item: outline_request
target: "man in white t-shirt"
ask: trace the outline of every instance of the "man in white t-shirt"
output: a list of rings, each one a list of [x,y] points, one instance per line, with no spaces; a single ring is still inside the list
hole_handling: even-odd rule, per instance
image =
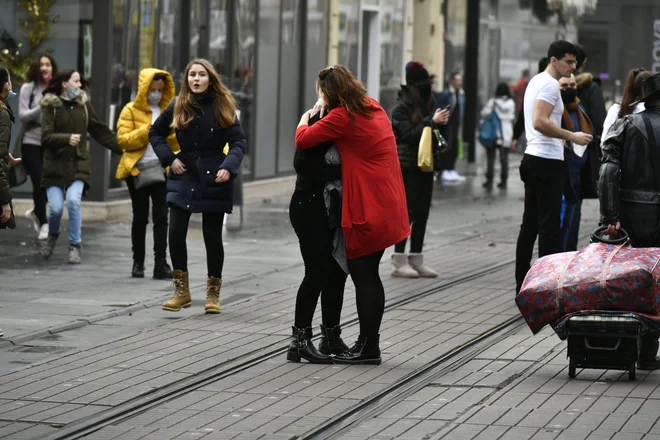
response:
[[[565,172],[563,161],[565,140],[575,144],[586,145],[592,140],[592,135],[580,132],[573,132],[561,128],[562,115],[564,111],[558,80],[563,77],[570,77],[576,67],[577,50],[573,44],[563,40],[552,42],[548,51],[549,64],[544,72],[540,73],[530,80],[525,93],[524,102],[525,131],[528,144],[520,166],[520,176],[525,185],[525,201],[523,219],[517,243],[516,256],[516,294],[520,291],[524,279],[529,269],[536,237],[539,236],[539,257],[561,252],[561,241],[560,218],[563,183]]]

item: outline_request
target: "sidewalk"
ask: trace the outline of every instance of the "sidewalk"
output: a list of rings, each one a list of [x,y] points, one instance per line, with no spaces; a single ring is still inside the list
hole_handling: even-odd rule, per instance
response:
[[[219,316],[203,315],[201,286],[195,289],[192,309],[176,314],[161,312],[158,295],[167,296],[166,283],[129,279],[127,235],[121,244],[115,234],[128,225],[98,225],[98,239],[85,248],[94,248],[86,270],[72,270],[64,264],[46,268],[41,280],[59,286],[49,298],[70,298],[59,272],[67,273],[78,294],[111,299],[118,284],[132,286],[119,298],[125,301],[153,300],[157,307],[141,307],[126,315],[113,303],[102,303],[99,307],[115,308],[122,315],[99,320],[74,329],[9,343],[0,349],[0,438],[41,438],[62,426],[124,404],[148,393],[197,376],[219,366],[228,369],[262,353],[286,347],[292,321],[296,289],[302,277],[299,252],[289,226],[282,227],[285,203],[261,211],[255,229],[227,238],[227,278],[233,282],[222,294],[223,313]],[[451,188],[457,198],[448,199],[447,191],[437,191],[428,231],[427,259],[442,275],[436,280],[405,280],[389,278],[389,262],[384,261],[381,269],[389,307],[384,318],[381,339],[384,363],[377,367],[316,366],[286,363],[283,354],[118,424],[108,426],[88,438],[228,438],[249,434],[249,438],[284,439],[301,433],[403,377],[417,367],[517,314],[513,300],[513,256],[521,209],[521,187],[517,181],[506,194],[483,195],[479,180],[462,188]],[[350,345],[356,336],[354,295],[349,281],[344,303],[344,338]],[[192,278],[204,282],[203,250],[198,233],[189,235]],[[399,301],[423,291],[441,287],[454,279],[460,282],[406,304]],[[459,281],[485,267],[503,266],[471,281]],[[595,205],[586,203],[584,223],[595,221]],[[21,311],[18,303],[0,309],[1,318]],[[112,269],[100,275],[98,263],[110,261]],[[403,414],[397,426],[408,426]],[[31,366],[11,373],[25,363]],[[24,320],[32,313],[26,306]],[[16,270],[35,271],[34,266]],[[78,319],[74,312],[64,317]],[[143,287],[158,284],[152,291]]]

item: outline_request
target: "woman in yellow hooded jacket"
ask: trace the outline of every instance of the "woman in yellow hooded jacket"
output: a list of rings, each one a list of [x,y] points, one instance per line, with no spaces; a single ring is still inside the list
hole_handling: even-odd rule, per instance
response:
[[[151,197],[155,262],[153,274],[153,279],[172,279],[172,274],[166,258],[168,225],[168,208],[166,200],[166,175],[149,141],[148,135],[151,125],[167,107],[175,96],[175,85],[169,72],[152,68],[147,68],[140,71],[137,94],[134,101],[127,104],[121,112],[117,126],[117,137],[123,151],[116,173],[116,178],[126,180],[132,202],[133,218],[131,235],[132,241],[133,261],[132,276],[138,278],[144,277],[145,246],[146,232],[149,216],[149,201]],[[173,132],[168,138],[168,143],[174,152],[179,152],[179,146]]]

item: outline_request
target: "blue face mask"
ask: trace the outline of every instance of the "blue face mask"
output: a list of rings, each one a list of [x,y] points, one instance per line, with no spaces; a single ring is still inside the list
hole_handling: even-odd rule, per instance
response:
[[[14,91],[10,91],[8,96],[7,99],[9,100],[13,98],[17,95]]]
[[[81,93],[81,89],[75,89],[69,86],[67,88],[68,94],[71,99],[73,99],[77,98],[80,94]]]

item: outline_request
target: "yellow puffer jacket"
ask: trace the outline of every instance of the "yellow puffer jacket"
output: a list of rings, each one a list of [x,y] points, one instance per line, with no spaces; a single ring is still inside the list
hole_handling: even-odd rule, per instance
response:
[[[148,68],[140,71],[137,94],[135,100],[126,105],[121,112],[117,126],[117,135],[119,143],[124,150],[116,172],[116,179],[125,179],[129,177],[138,175],[139,171],[136,165],[145,152],[149,143],[148,134],[152,119],[152,113],[148,105],[147,96],[154,77],[160,75],[166,78],[160,106],[162,113],[175,96],[175,86],[170,74],[163,70]],[[180,149],[173,131],[168,138],[168,143],[176,154]]]

